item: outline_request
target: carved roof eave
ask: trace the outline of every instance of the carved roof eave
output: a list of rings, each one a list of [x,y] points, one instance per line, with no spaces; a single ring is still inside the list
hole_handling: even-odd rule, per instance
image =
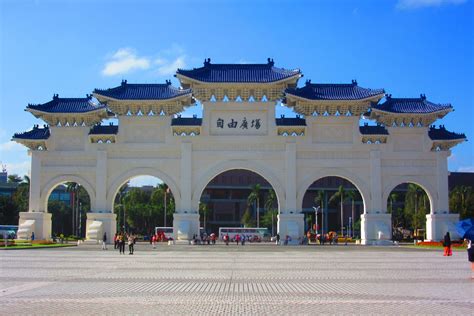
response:
[[[31,150],[39,150],[41,147],[42,149],[43,150],[47,150],[46,144],[46,140],[44,139],[27,139],[17,138],[13,137],[11,140],[23,145]]]
[[[143,113],[148,113],[151,111],[158,114],[162,111],[167,115],[173,115],[182,112],[187,107],[194,103],[191,92],[186,94],[167,99],[153,100],[121,100],[101,95],[97,93],[92,94],[102,103],[105,103],[112,112],[118,115],[126,115],[129,111],[133,113],[137,113],[140,111]]]
[[[360,115],[366,112],[372,103],[378,103],[385,94],[381,94],[362,99],[354,100],[314,100],[308,99],[288,93],[285,94],[287,102],[285,106],[292,108],[298,113],[303,115],[310,116],[315,112],[319,114],[322,114],[327,111],[330,115],[334,115],[338,110],[340,114],[345,114],[348,110],[354,115]]]
[[[191,133],[194,133],[196,135],[200,135],[201,131],[201,126],[196,125],[182,126],[176,125],[171,127],[172,131],[172,135],[179,136],[180,136],[183,134],[187,135],[185,136],[191,135]]]
[[[433,140],[431,149],[432,151],[436,151],[437,149],[438,148],[444,151],[450,150],[450,149],[459,144],[467,140],[464,138],[458,138],[460,139],[441,140]]]
[[[222,100],[226,96],[231,100],[235,100],[238,96],[243,99],[247,99],[251,96],[260,100],[265,95],[268,101],[275,101],[281,99],[286,88],[291,88],[296,87],[297,81],[303,76],[300,74],[296,74],[290,77],[280,80],[266,83],[238,82],[204,82],[184,76],[181,74],[176,74],[176,76],[180,81],[183,88],[191,88],[195,97],[202,101],[209,101],[213,95],[218,100]]]
[[[381,143],[386,143],[388,138],[388,135],[384,134],[371,134],[369,135],[363,134],[362,133],[361,138],[362,143],[367,144],[369,140],[371,143],[375,143],[378,141]]]
[[[91,143],[98,143],[99,141],[103,141],[101,142],[105,143],[108,141],[112,142],[110,143],[115,143],[116,141],[116,135],[114,134],[92,134],[88,136]]]
[[[83,124],[90,126],[94,125],[102,121],[102,119],[107,118],[108,116],[106,108],[100,108],[92,111],[84,112],[60,113],[53,113],[41,111],[29,108],[25,109],[32,114],[37,118],[41,119],[51,126],[57,126],[59,122],[63,126],[67,124],[72,125],[76,122],[79,126]]]
[[[452,111],[452,108],[447,108],[439,111],[428,113],[394,113],[372,108],[370,118],[376,120],[377,122],[389,127],[394,125],[398,126],[402,123],[406,126],[412,123],[415,127],[419,122],[422,126],[426,127],[430,125],[438,119],[442,118],[450,112]]]
[[[294,133],[298,136],[302,136],[306,134],[306,127],[304,126],[284,126],[280,125],[277,129],[277,134],[281,136],[282,135],[285,133],[289,134],[287,135],[291,135]]]

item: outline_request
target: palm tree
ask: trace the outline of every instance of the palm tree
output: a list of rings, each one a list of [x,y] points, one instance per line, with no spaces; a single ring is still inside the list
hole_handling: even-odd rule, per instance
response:
[[[266,199],[264,207],[267,212],[271,212],[272,218],[272,236],[274,236],[274,220],[275,210],[274,205],[275,205],[277,201],[277,197],[275,191],[272,189],[270,189]]]
[[[354,235],[354,230],[355,212],[355,200],[359,200],[360,199],[360,195],[358,191],[356,190],[351,190],[347,192],[347,196],[350,200],[351,199],[352,212],[351,214],[352,218],[351,229],[351,237],[355,236]]]
[[[76,206],[77,195],[79,188],[79,184],[74,182],[67,182],[66,185],[66,191],[71,193],[72,195],[72,234],[76,236],[76,223],[77,225],[76,216],[77,209]]]
[[[418,206],[418,202],[419,194],[423,193],[423,191],[419,186],[415,184],[409,183],[408,185],[408,189],[406,197],[406,199],[413,199],[414,203],[414,234],[417,235],[417,226]]]
[[[261,187],[261,185],[260,184],[256,184],[251,187],[251,192],[249,196],[248,197],[248,204],[252,204],[256,203],[256,217],[257,229],[259,226],[259,198]]]
[[[340,200],[341,224],[341,234],[343,234],[344,227],[343,218],[343,206],[346,196],[345,197],[346,193],[344,188],[341,184],[338,188],[338,189],[331,197],[329,201],[330,202],[334,201],[338,199]]]
[[[126,220],[125,208],[124,199],[129,187],[129,183],[127,182],[121,186],[117,194],[116,198],[117,200],[115,201],[120,203],[116,206],[120,206],[123,212],[122,211],[123,227],[124,230],[125,232]],[[119,231],[121,230],[120,227],[120,221],[117,223],[119,227]]]
[[[321,233],[324,234],[324,207],[325,191],[321,190],[318,190],[316,195],[314,199],[315,204],[319,204],[322,213],[321,220],[322,221],[321,225],[322,229],[321,228]],[[317,220],[315,217],[315,224]],[[316,226],[316,230],[318,229]],[[316,214],[315,216],[317,216]]]
[[[468,199],[472,192],[472,187],[470,186],[460,185],[462,186],[457,186],[453,191],[453,192],[461,201],[461,210],[462,217],[467,216],[467,208],[468,210],[467,203]]]

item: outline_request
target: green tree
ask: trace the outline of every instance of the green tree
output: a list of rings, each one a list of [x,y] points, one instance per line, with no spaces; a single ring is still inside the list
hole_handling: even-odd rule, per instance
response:
[[[329,202],[331,202],[339,200],[340,208],[341,231],[341,234],[345,233],[344,232],[343,213],[343,208],[344,202],[346,198],[346,192],[343,186],[341,184],[338,188],[338,190],[330,197]]]
[[[243,227],[253,227],[255,226],[254,221],[251,214],[249,207],[247,207],[246,210],[243,215],[241,219],[241,223],[245,226]]]
[[[199,207],[199,213],[202,220],[204,231],[207,232],[207,220],[210,214],[210,209],[207,203],[200,202]]]
[[[247,201],[249,205],[256,204],[256,209],[255,207],[256,213],[256,219],[257,227],[259,227],[259,216],[260,218],[259,209],[260,193],[261,189],[261,185],[260,184],[256,184],[252,186],[251,187],[251,192],[249,196],[248,197]]]
[[[271,233],[273,237],[276,230],[275,225],[278,214],[277,204],[277,197],[275,191],[271,188],[268,193],[264,204],[265,210],[265,212],[262,218],[262,224],[263,226],[271,229]]]
[[[462,185],[460,186],[456,186],[450,193],[450,209],[454,212],[460,214],[460,218],[462,219],[474,217],[474,197],[473,190],[471,186],[466,186]]]
[[[20,183],[24,180],[21,177],[16,174],[11,174],[13,175],[8,175],[8,179],[7,182],[10,183]]]
[[[355,214],[355,201],[361,199],[361,197],[358,191],[356,190],[351,190],[346,193],[347,197],[347,198],[351,200],[351,219],[352,217],[351,237],[354,237],[354,232]]]
[[[0,223],[7,225],[17,225],[18,223],[18,212],[16,207],[12,200],[13,199],[8,196],[0,195]]]
[[[425,216],[428,206],[427,197],[425,191],[419,186],[410,182],[408,185],[408,189],[405,196],[405,204],[404,211],[405,219],[407,222],[407,226],[415,232],[420,228],[425,228],[426,222]]]

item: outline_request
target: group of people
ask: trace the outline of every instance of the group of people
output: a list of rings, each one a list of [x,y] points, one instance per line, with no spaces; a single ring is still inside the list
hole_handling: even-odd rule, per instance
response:
[[[472,240],[470,239],[464,239],[464,241],[467,245],[468,261],[471,262],[472,277],[474,280],[474,248],[472,244]],[[452,243],[449,232],[447,232],[444,237],[442,241],[443,247],[444,247],[444,251],[443,255],[446,256],[452,256]]]
[[[125,245],[127,242],[129,250],[129,255],[133,255],[134,253],[134,246],[136,242],[136,236],[130,233],[128,234],[123,233],[125,232],[115,233],[113,241],[114,241],[114,249],[119,249],[119,253],[121,254],[125,254]],[[107,250],[106,244],[107,240],[107,236],[104,232],[103,239],[103,245],[102,249]]]
[[[206,234],[206,233],[202,233],[201,232],[199,240],[197,234],[194,234],[192,240],[192,241],[194,245],[199,244],[203,245],[207,244],[208,245],[212,244],[215,245],[216,243],[217,238],[215,234],[213,233],[209,235]]]

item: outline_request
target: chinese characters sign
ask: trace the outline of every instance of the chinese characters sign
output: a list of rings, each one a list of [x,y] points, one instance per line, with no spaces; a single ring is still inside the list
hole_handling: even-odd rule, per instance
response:
[[[267,132],[266,120],[267,122],[267,113],[265,113],[254,111],[231,111],[227,112],[223,111],[217,111],[212,113],[210,121],[209,120],[211,134],[216,135],[265,135]]]

